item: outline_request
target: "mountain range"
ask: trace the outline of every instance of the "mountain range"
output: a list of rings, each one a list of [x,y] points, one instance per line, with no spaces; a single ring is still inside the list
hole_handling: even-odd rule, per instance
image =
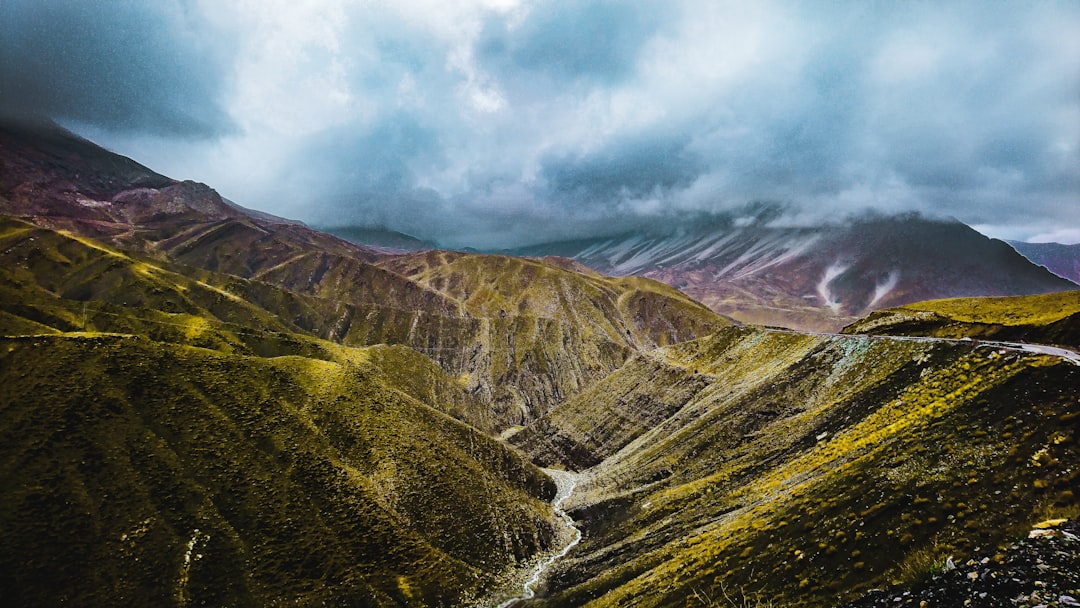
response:
[[[844,222],[805,227],[773,226],[771,214],[745,223],[713,222],[677,229],[535,246],[514,252],[523,255],[558,255],[570,257],[604,274],[646,276],[672,285],[718,312],[738,321],[813,331],[835,331],[874,310],[931,299],[951,297],[1030,295],[1078,288],[1071,274],[1055,274],[1030,262],[1005,242],[985,237],[959,221],[933,220],[914,215],[856,217]]]
[[[1080,342],[1080,292],[1070,283],[962,225],[913,217],[877,218],[825,228],[778,228],[759,223],[532,248],[514,256],[362,245],[234,204],[203,184],[173,180],[48,123],[0,125],[0,522],[0,588],[14,605],[234,605],[495,606],[509,600],[537,606],[842,605],[880,587],[904,589],[1014,542],[1036,524],[1078,517]],[[830,327],[852,320],[841,335],[741,324],[776,308],[790,325]],[[726,292],[702,304],[692,298],[691,278],[708,276]],[[911,302],[921,297],[1052,293],[1041,295]]]

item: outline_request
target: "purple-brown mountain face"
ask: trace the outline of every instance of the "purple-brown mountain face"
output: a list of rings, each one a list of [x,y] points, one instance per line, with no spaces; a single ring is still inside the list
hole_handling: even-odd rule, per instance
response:
[[[51,123],[23,125],[0,122],[0,170],[4,171],[0,187],[4,214],[33,219],[36,224],[108,240],[123,247],[178,256],[186,263],[203,253],[198,245],[209,240],[220,241],[226,232],[238,252],[258,241],[260,250],[272,252],[264,261],[277,263],[308,246],[367,260],[375,260],[375,253],[285,219],[242,208],[223,199],[215,190],[203,184],[169,179],[128,158],[114,154]],[[258,271],[258,260],[247,271]]]
[[[1040,243],[1032,243],[1016,241],[1008,242],[1022,255],[1036,264],[1046,268],[1055,274],[1080,284],[1080,244]]]
[[[870,311],[928,299],[992,295],[1028,295],[1075,289],[1079,286],[1029,262],[1004,242],[988,238],[959,222],[929,220],[916,215],[859,219],[845,224],[795,228],[753,224],[745,226],[723,225],[687,229],[664,235],[631,234],[612,238],[539,245],[521,252],[532,255],[552,254],[570,257],[600,272],[618,276],[634,274],[656,279],[678,288],[718,312],[744,322],[816,331],[834,331]]]

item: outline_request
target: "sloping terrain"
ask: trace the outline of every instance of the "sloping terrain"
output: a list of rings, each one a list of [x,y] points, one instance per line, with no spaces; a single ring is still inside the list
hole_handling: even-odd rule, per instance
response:
[[[14,604],[492,606],[517,595],[535,567],[552,559],[535,605],[837,605],[884,586],[921,584],[949,557],[962,563],[1016,541],[1038,520],[1079,516],[1080,366],[1072,359],[964,337],[1077,344],[1077,292],[1020,298],[937,301],[881,312],[834,336],[735,325],[668,286],[647,278],[602,276],[565,257],[531,259],[434,251],[389,255],[232,205],[204,185],[171,180],[54,128],[0,129],[0,464],[0,587]],[[832,323],[864,309],[939,290],[1040,289],[1065,283],[959,225],[893,217],[825,233],[751,225],[662,251],[634,240],[593,251],[631,266],[692,269],[724,280],[751,316],[778,308]],[[571,496],[552,509],[557,485],[535,465],[581,471],[562,487]],[[563,522],[565,508],[581,528],[580,544]],[[929,269],[945,258],[954,262],[938,276]]]
[[[1009,241],[1010,245],[1027,258],[1036,264],[1045,267],[1057,275],[1068,279],[1074,282],[1080,283],[1080,244],[1040,243],[1032,243],[1017,241]]]
[[[509,262],[505,257],[441,253],[400,257],[361,247],[293,222],[232,206],[206,185],[170,180],[53,126],[17,127],[0,124],[0,206],[4,213],[69,236],[104,241],[126,257],[135,256],[233,294],[290,330],[350,345],[402,344],[430,356],[450,375],[463,379],[477,397],[492,404],[493,418],[501,428],[531,420],[551,402],[568,396],[618,367],[635,351],[704,335],[731,323],[674,290],[647,281],[606,279],[585,274],[556,261]],[[450,286],[456,282],[507,293],[522,285],[514,273],[519,267],[549,278],[508,309],[477,304],[477,299]],[[564,305],[548,307],[553,298],[564,298]]]
[[[0,536],[7,550],[1,567],[6,600],[21,605],[187,605],[265,605],[270,603],[396,605],[466,604],[509,593],[535,554],[561,542],[558,521],[546,502],[555,492],[553,481],[488,435],[498,427],[489,410],[428,358],[399,345],[354,349],[290,331],[290,326],[232,293],[87,240],[6,219],[0,234],[0,336],[0,417],[0,472],[4,506],[0,511]]]
[[[1027,537],[1004,549],[958,563],[951,556],[928,563],[926,568],[935,575],[915,586],[877,590],[844,608],[913,608],[931,605],[950,606],[979,606],[983,608],[1030,608],[1056,606],[1074,606],[1080,603],[1080,522],[1075,520],[1051,519],[1036,524]]]
[[[923,560],[974,555],[975,550],[1013,541],[1036,521],[1061,512],[1075,516],[1080,510],[1075,490],[1080,463],[1078,441],[1080,367],[1064,359],[960,343],[857,336],[819,336],[733,327],[697,341],[665,348],[635,359],[586,392],[559,405],[510,439],[540,463],[587,469],[569,504],[585,538],[553,571],[544,605],[726,605],[725,595],[788,606],[835,605],[878,586],[917,579]]]
[[[386,229],[357,226],[324,227],[322,230],[353,243],[387,252],[407,252],[434,249],[438,248],[432,243],[421,240],[406,234]]]
[[[659,227],[655,233],[625,235],[604,239],[537,245],[520,251],[529,255],[559,255],[570,257],[602,273],[618,275],[638,274],[670,284],[716,311],[743,322],[817,331],[835,331],[872,310],[935,298],[1039,294],[1075,288],[1073,284],[1029,262],[1003,242],[991,239],[956,221],[936,221],[914,216],[861,218],[840,224],[798,228],[776,227],[762,221],[741,225],[715,221],[668,232]]]
[[[459,604],[482,598],[505,584],[506,571],[555,542],[555,524],[546,500],[555,492],[551,481],[491,438],[431,408],[387,381],[368,351],[343,349],[336,362],[300,357],[257,358],[164,343],[124,334],[71,333],[0,338],[0,357],[5,389],[0,397],[3,505],[0,511],[0,537],[5,548],[0,569],[6,601],[21,605],[188,605],[266,605],[271,603],[393,605]]]
[[[462,304],[469,315],[482,321],[463,372],[470,373],[469,385],[505,419],[523,423],[546,411],[547,406],[573,395],[621,365],[632,353],[650,350],[657,346],[688,340],[729,324],[710,311],[667,285],[635,277],[617,279],[572,271],[546,261],[498,256],[432,251],[385,259],[380,265]],[[447,344],[435,344],[433,348],[415,347],[438,360],[444,360]]]
[[[1002,298],[973,298],[951,299],[923,302],[876,312],[844,329],[844,333],[859,334],[926,336],[945,338],[971,338],[1001,341],[1013,341],[1064,346],[1075,349],[1080,347],[1080,290],[1045,295]]]

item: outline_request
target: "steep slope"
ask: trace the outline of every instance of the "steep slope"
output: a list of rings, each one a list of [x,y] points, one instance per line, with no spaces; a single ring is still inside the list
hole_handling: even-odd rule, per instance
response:
[[[947,338],[970,338],[1058,345],[1075,349],[1080,348],[1080,290],[1043,295],[1002,298],[961,298],[922,302],[876,312],[844,329],[844,333],[853,334],[928,336]]]
[[[740,226],[730,223],[704,224],[675,231],[625,235],[620,237],[536,246],[521,251],[530,255],[563,254],[601,272],[616,275],[640,274],[674,286],[718,312],[744,322],[784,326],[807,330],[836,330],[872,310],[935,298],[947,297],[1038,294],[1075,288],[1074,284],[1028,262],[1005,243],[984,237],[961,223],[929,220],[916,216],[862,218],[848,223],[804,228],[784,228],[757,221]]]
[[[197,273],[193,279],[157,261],[125,253],[89,239],[40,228],[18,220],[0,217],[0,332],[9,335],[79,331],[93,331],[143,335],[158,341],[209,348],[231,353],[261,356],[296,355],[329,360],[328,343],[303,333],[330,314],[349,313],[349,308],[324,300],[294,294],[264,284],[212,273]],[[384,369],[384,374],[415,384],[424,383],[428,403],[438,403],[431,392],[435,386],[451,382],[464,397],[459,381],[451,379],[428,358],[402,346],[395,349],[397,366]],[[503,426],[487,405],[470,395],[465,401],[442,391],[440,398],[447,399],[452,415],[484,431],[493,433]],[[394,338],[393,326],[366,327],[365,338]],[[291,324],[254,302],[266,303],[268,309],[290,311]],[[345,334],[346,338],[357,336],[355,330]]]
[[[482,322],[474,344],[459,347],[470,358],[462,369],[469,374],[469,387],[491,403],[502,418],[524,423],[545,412],[548,406],[576,393],[621,365],[632,353],[690,339],[728,325],[725,320],[666,285],[635,277],[620,279],[578,273],[545,261],[498,256],[435,251],[388,258],[379,264],[461,303],[468,313]],[[417,349],[439,359],[455,353],[441,353],[450,344]]]
[[[855,336],[818,336],[733,327],[706,338],[641,355],[585,393],[558,406],[511,438],[539,463],[588,469],[570,503],[585,538],[554,570],[543,605],[724,605],[726,596],[789,606],[834,605],[877,586],[918,578],[922,561],[974,555],[974,550],[1010,542],[1047,515],[1080,512],[1074,489],[1080,465],[1078,437],[1080,367],[1064,359],[958,343]]]
[[[1009,241],[1009,244],[1021,254],[1034,263],[1044,267],[1056,274],[1077,283],[1080,283],[1080,244],[1040,243],[1030,243],[1018,241]]]
[[[353,604],[387,606],[463,604],[508,586],[507,573],[555,541],[553,515],[544,501],[555,493],[552,482],[494,440],[430,408],[390,382],[383,370],[393,353],[341,349],[335,362],[299,357],[257,358],[158,342],[131,335],[80,333],[0,338],[2,380],[0,441],[2,580],[6,601],[21,605],[184,605]]]

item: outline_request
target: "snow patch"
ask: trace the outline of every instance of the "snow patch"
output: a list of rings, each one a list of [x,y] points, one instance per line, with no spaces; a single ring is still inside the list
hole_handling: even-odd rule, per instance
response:
[[[109,207],[113,203],[106,201],[102,201],[91,199],[81,196],[76,196],[76,203],[82,206],[92,208],[98,208]]]
[[[835,262],[826,269],[822,280],[818,283],[816,288],[818,293],[822,300],[834,313],[838,313],[841,303],[837,300],[835,300],[829,286],[833,280],[847,270],[849,266]]]
[[[900,270],[892,270],[888,276],[884,283],[877,283],[875,286],[874,296],[868,304],[867,308],[871,307],[883,297],[893,290],[897,285],[900,275]]]

